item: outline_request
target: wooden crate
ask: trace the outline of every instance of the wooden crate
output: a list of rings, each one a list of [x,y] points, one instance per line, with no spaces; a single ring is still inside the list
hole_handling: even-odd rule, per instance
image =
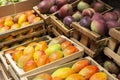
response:
[[[15,73],[17,78],[18,76],[18,78],[21,77],[21,78],[28,75],[35,73],[38,71],[41,71],[51,67],[55,67],[54,66],[62,64],[67,62],[76,58],[80,58],[79,57],[81,58],[84,54],[84,49],[80,46],[75,43],[64,36],[59,36],[58,38],[67,40],[71,42],[78,50],[75,54],[71,54],[71,55],[60,59],[53,62],[47,64],[39,67],[27,72],[24,72],[23,69],[20,69],[13,60],[11,54],[5,54],[6,51],[11,50],[11,49],[6,50],[1,52],[1,54],[2,54],[4,55],[0,55],[3,63],[5,64],[8,71],[12,71],[14,75]],[[7,59],[10,64],[8,65],[6,62]],[[24,44],[22,45],[26,45],[28,44]],[[48,43],[50,41],[49,39]],[[12,48],[13,49],[16,47]],[[39,41],[38,39],[37,41]]]
[[[0,79],[3,80],[12,80],[13,79],[9,72],[7,72],[7,71],[4,67],[3,63],[0,62]]]
[[[50,15],[51,20],[51,24],[56,26],[57,28],[58,26],[58,31],[57,29],[58,33],[60,31],[61,32],[62,30],[62,34],[63,32],[65,36],[69,37],[73,34],[71,34],[73,29],[72,26],[70,29],[68,26],[64,25],[62,21],[58,18],[58,12],[54,13],[56,14]],[[100,1],[101,2],[104,4],[105,4],[105,11],[101,12],[101,14],[103,14],[113,9],[112,7],[106,4],[100,0],[94,0],[94,2]],[[77,1],[70,5],[74,6],[72,7],[76,9],[77,4],[81,1],[79,0],[77,0]]]
[[[0,58],[2,62],[4,67],[7,71],[11,73],[11,75],[14,79],[19,80],[19,78],[15,71],[13,69],[8,61],[5,56],[5,52],[7,51],[15,48],[23,45],[26,45],[32,42],[36,42],[46,40],[51,40],[52,38],[50,36],[46,35],[42,36],[44,37],[40,37],[36,40],[34,40],[24,43],[20,44],[20,45],[9,48],[4,50],[0,52],[1,54],[0,53]]]
[[[108,56],[108,57],[112,59],[120,66],[120,35],[119,37],[120,33],[120,28],[119,27],[117,28],[110,29],[109,34],[111,37],[109,40],[107,47],[104,49],[104,54]]]
[[[73,34],[71,38],[73,39],[71,40],[73,40],[80,45],[84,47],[85,51],[86,54],[92,57],[95,57],[97,55],[103,50],[104,46],[106,46],[108,41],[108,38],[105,38],[101,39],[101,35],[98,34],[89,30],[90,29],[87,29],[79,25],[79,23],[75,22],[74,23],[73,21],[72,26],[74,29],[73,28],[73,33],[71,34]]]
[[[57,36],[64,35],[63,31],[59,30],[59,28],[52,24],[53,25],[49,25],[47,28],[48,34],[55,36]],[[67,35],[67,37],[68,37],[68,36]]]
[[[76,62],[83,59],[86,59],[90,61],[90,64],[95,65],[99,68],[99,71],[102,71],[106,73],[108,77],[108,80],[119,80],[114,77],[107,71],[95,61],[90,57],[86,57],[84,58],[78,59],[68,63],[64,64],[63,65],[52,68],[50,68],[46,70],[40,72],[36,72],[35,74],[30,75],[23,79],[27,80],[31,80],[37,75],[42,73],[46,73],[51,74],[52,73],[57,69],[63,67],[70,67]],[[23,80],[22,78],[21,80]]]
[[[45,25],[44,20],[41,20],[41,21],[33,23],[28,25],[15,30],[16,29],[12,30],[14,29],[11,29],[5,32],[0,33],[0,48],[1,48],[7,45],[11,44],[15,42],[24,40],[25,39],[30,38],[34,36],[37,36],[43,34],[41,35],[45,35],[47,31],[45,28]],[[11,39],[9,39],[9,35],[10,36],[14,37]],[[9,16],[15,16],[16,14],[12,15]],[[17,37],[19,36],[17,35],[23,35],[21,36]],[[37,16],[39,15],[35,13]]]
[[[59,12],[57,10],[55,13],[49,14],[43,14],[39,11],[37,6],[34,6],[33,8],[39,15],[42,19],[44,19],[47,24],[51,24],[51,21],[49,16],[52,15],[56,14],[57,13]],[[76,0],[76,1],[72,3],[70,4],[74,4],[80,0]]]
[[[39,15],[44,21],[45,19],[46,24],[50,25],[49,24],[51,23],[49,15],[51,14],[44,14],[40,13],[40,12],[37,7],[38,6],[34,6],[33,8]],[[56,12],[52,14],[50,15],[56,14]]]

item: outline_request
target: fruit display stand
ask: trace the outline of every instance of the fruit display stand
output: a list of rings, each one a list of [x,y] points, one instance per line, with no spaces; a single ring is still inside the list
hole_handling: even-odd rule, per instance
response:
[[[55,27],[56,31],[60,32],[60,34],[61,32],[63,36],[64,35],[68,37],[70,37],[72,34],[73,28],[69,26],[66,26],[60,18],[62,18],[57,15],[59,15],[57,11],[56,14],[50,15],[51,23],[51,24],[55,26],[52,27]],[[99,0],[98,1],[102,2],[105,6],[105,10],[102,12],[100,13],[103,14],[113,9],[112,7]],[[75,11],[74,8],[75,10],[77,6],[80,1],[79,0],[71,4],[73,8],[73,11]],[[94,2],[97,2],[97,0],[94,0]]]
[[[58,39],[65,40],[69,41],[79,50],[73,54],[70,55],[60,59],[53,62],[51,62],[47,64],[34,69],[26,72],[22,69],[21,69],[17,66],[15,62],[12,58],[11,53],[9,54],[5,54],[6,51],[11,50],[16,48],[9,49],[2,52],[0,53],[2,54],[1,57],[2,60],[4,64],[5,64],[8,71],[11,71],[11,76],[12,74],[14,78],[23,78],[24,77],[35,73],[39,71],[40,72],[44,70],[55,66],[58,65],[62,64],[77,58],[81,58],[84,54],[84,49],[83,48],[72,41],[64,36],[61,36],[57,37],[57,39],[60,38]],[[6,61],[7,60],[10,64],[7,64]],[[48,43],[50,41],[48,38]],[[36,41],[40,41],[42,40],[38,40]],[[28,44],[24,44],[22,45],[26,45]],[[16,76],[14,77],[14,73]]]
[[[120,28],[119,27],[117,28],[110,29],[109,34],[111,38],[110,38],[107,46],[104,50],[104,54],[108,56],[110,58],[114,60],[114,62],[116,62],[120,67],[120,46],[119,41],[120,43],[120,36],[119,38],[120,32]]]
[[[85,58],[80,58],[76,60],[72,61],[68,63],[66,63],[62,65],[51,68],[48,69],[41,72],[38,72],[34,74],[30,75],[26,77],[26,80],[32,80],[32,79],[36,77],[34,76],[36,76],[43,73],[51,74],[56,70],[60,68],[67,67],[72,67],[72,65],[76,62],[80,60],[84,60],[85,59],[89,60],[91,65],[94,65],[98,67],[99,69],[99,71],[101,71],[107,74],[107,78],[109,78],[106,80],[119,80],[115,78],[101,66],[95,61],[90,57],[83,57]],[[22,79],[21,78],[21,80],[22,80]]]
[[[75,22],[73,22],[72,25],[73,29],[74,28],[73,32],[73,36],[71,37],[73,41],[74,41],[78,44],[84,47],[85,51],[86,54],[92,57],[94,57],[99,54],[99,52],[103,50],[104,46],[106,46],[109,38],[105,38],[101,39],[101,35],[98,34],[94,32],[90,31],[90,30],[80,26],[79,23]]]

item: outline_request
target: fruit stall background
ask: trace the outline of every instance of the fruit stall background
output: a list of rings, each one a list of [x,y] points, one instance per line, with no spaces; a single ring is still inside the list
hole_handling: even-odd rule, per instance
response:
[[[5,80],[33,80],[40,79],[44,78],[48,80],[68,80],[75,79],[75,80],[79,79],[86,80],[86,79],[93,80],[97,80],[98,78],[101,80],[105,79],[106,80],[120,80],[120,37],[117,35],[120,35],[120,0],[114,0],[116,1],[110,0],[0,0],[0,31],[0,69],[1,73]],[[65,69],[66,73],[63,72]],[[73,78],[76,76],[78,78]],[[74,71],[71,69],[76,69],[74,70]],[[75,70],[79,70],[77,72]],[[80,60],[80,65],[79,63]]]

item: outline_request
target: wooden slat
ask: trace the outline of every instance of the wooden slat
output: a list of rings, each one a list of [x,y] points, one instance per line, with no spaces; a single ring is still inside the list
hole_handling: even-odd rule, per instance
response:
[[[90,30],[83,27],[78,24],[80,23],[74,22],[72,23],[72,27],[79,31],[83,34],[87,36],[88,37],[93,40],[97,40],[100,39],[101,36],[98,34],[91,31]]]
[[[119,41],[120,41],[120,28],[118,27],[119,28],[114,28],[110,29],[109,34],[111,37]]]
[[[110,38],[108,43],[108,47],[112,50],[114,51],[116,47],[117,43],[117,40],[116,40],[112,38]]]
[[[18,41],[22,41],[24,39],[31,38],[31,37],[39,35],[44,33],[45,32],[47,31],[43,29],[44,30],[42,30],[35,32],[31,33],[31,34],[20,37],[14,39],[4,42],[0,43],[0,47],[1,49],[4,45],[8,45]]]
[[[70,39],[72,40],[76,43],[81,46],[85,49],[85,53],[90,56],[93,57],[95,57],[95,52],[94,52],[81,43],[75,39],[73,38]]]
[[[60,21],[57,20],[57,17],[56,17],[52,15],[50,16],[51,20],[52,25],[53,24],[61,30],[65,35],[70,36],[70,33],[71,29],[67,29],[64,24]]]
[[[58,32],[56,30],[53,26],[52,28],[52,32],[53,32],[55,36],[59,36],[62,35]]]
[[[117,53],[120,57],[120,45],[117,52]]]
[[[44,25],[44,21],[42,20],[39,22],[35,22],[37,23],[30,24],[24,27],[20,28],[16,30],[10,30],[6,32],[0,33],[0,38],[4,38],[4,36],[13,35],[13,36],[24,32],[31,29],[38,27],[42,25]]]
[[[107,47],[104,49],[104,54],[108,56],[110,58],[112,58],[120,67],[120,56]]]
[[[99,43],[98,45],[95,41],[91,40],[90,43],[90,49],[93,51],[95,51],[95,49],[98,49]]]
[[[40,11],[39,11],[37,6],[34,6],[33,8],[38,14],[42,19],[47,19],[49,17],[45,14],[41,14]]]
[[[88,43],[88,39],[89,41],[88,37],[83,34],[81,36],[80,43],[81,43],[87,47]]]
[[[72,37],[76,39],[77,40],[78,40],[80,36],[80,32],[74,29],[72,33]]]

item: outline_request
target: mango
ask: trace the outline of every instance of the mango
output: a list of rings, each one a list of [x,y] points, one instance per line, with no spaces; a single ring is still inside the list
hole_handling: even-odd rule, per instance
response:
[[[41,50],[45,51],[48,47],[47,43],[44,41],[40,41],[35,47],[35,51]]]
[[[23,54],[33,54],[35,51],[33,47],[34,46],[29,46],[25,47],[25,48],[23,52]]]
[[[64,56],[68,56],[72,54],[73,54],[79,50],[74,46],[70,45],[72,46],[69,46],[63,50],[63,52]]]
[[[36,63],[32,60],[30,60],[26,62],[23,68],[24,71],[26,72],[31,70],[37,67]]]
[[[77,9],[80,11],[82,11],[87,8],[90,8],[90,5],[87,3],[83,1],[80,1],[77,6]]]
[[[72,74],[65,79],[66,80],[85,80],[85,78],[79,74],[75,73],[76,74]]]
[[[18,24],[21,25],[22,23],[27,21],[27,18],[25,14],[21,14],[18,20]]]
[[[31,80],[52,80],[52,78],[50,74],[46,73],[42,73],[38,75],[33,79]]]
[[[108,80],[107,75],[103,72],[98,72],[94,74],[90,77],[90,79],[88,80]]]
[[[93,2],[92,8],[96,11],[94,12],[99,12],[100,13],[104,11],[105,10],[105,6],[104,3],[103,3],[99,1],[94,3]]]
[[[19,50],[15,50],[13,54],[12,52],[12,58],[16,63],[21,56],[22,56],[23,52],[24,51]]]
[[[82,16],[87,16],[91,17],[95,14],[95,10],[91,8],[87,8],[82,11]]]
[[[71,45],[72,45],[70,41],[63,41],[65,42],[61,43],[62,50],[63,50],[67,47]]]
[[[58,50],[61,50],[61,45],[59,44],[55,44],[50,46],[45,50],[46,55],[48,55],[48,56],[52,54],[54,52]]]
[[[97,72],[98,72],[98,67],[94,65],[89,65],[85,67],[81,70],[80,70],[79,74],[85,77],[86,80],[88,80],[91,76]]]
[[[61,68],[60,68],[54,71],[51,76],[54,77],[59,77],[63,79],[67,78],[68,76],[74,73],[74,72],[71,68],[67,67],[63,67]]]
[[[79,22],[82,17],[82,13],[78,11],[76,12],[71,16],[78,22],[78,20]]]
[[[57,60],[63,57],[63,55],[62,51],[58,50],[59,51],[56,51],[49,56],[50,62]]]
[[[52,80],[64,80],[58,77],[53,77]]]
[[[7,21],[5,21],[4,24],[4,26],[11,26],[15,23],[11,20]]]
[[[31,58],[32,60],[32,55],[30,54],[26,55],[22,55],[18,60],[17,63],[18,67],[23,69],[24,66],[26,62],[30,60]]]
[[[105,61],[103,65],[105,69],[114,74],[118,74],[119,72],[119,67],[113,62],[108,60],[106,61]]]
[[[84,60],[80,60],[73,64],[72,69],[76,72],[78,72],[82,69],[88,65],[89,65],[89,60],[85,59]]]
[[[103,34],[107,33],[107,29],[105,20],[103,19],[95,19],[97,20],[93,20],[91,23],[91,29],[92,31],[97,33],[101,35],[105,35]]]

